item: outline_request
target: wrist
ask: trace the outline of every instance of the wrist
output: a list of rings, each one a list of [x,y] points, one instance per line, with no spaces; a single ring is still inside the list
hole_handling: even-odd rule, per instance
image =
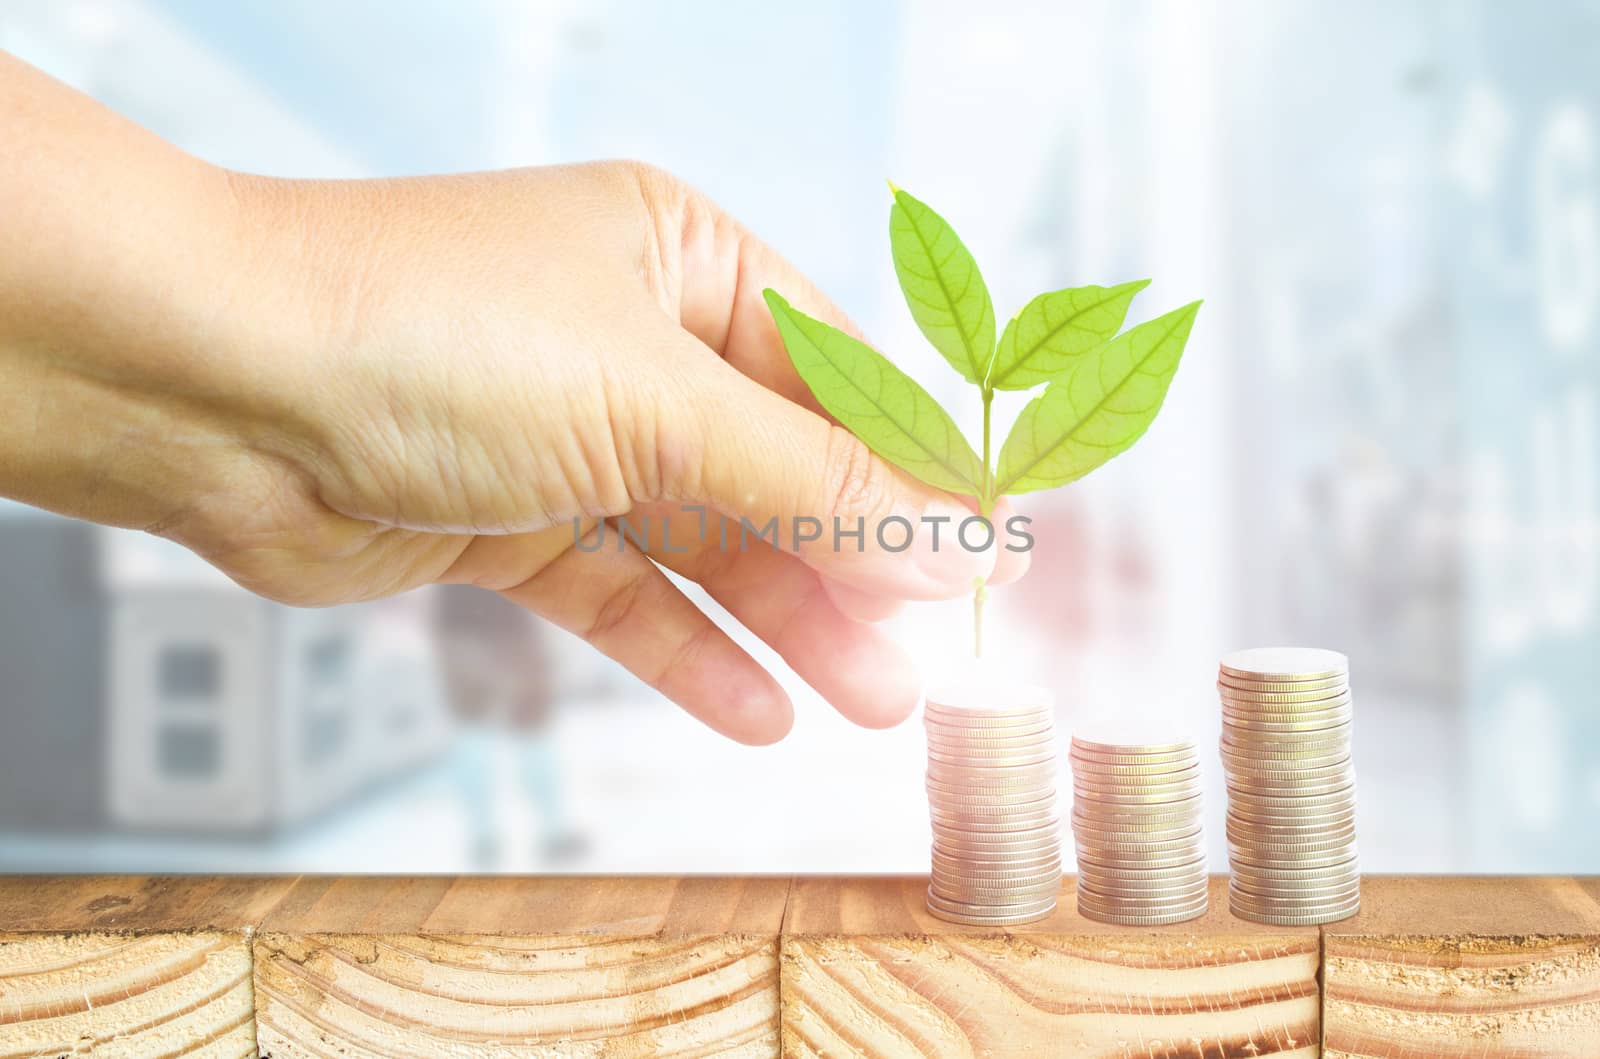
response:
[[[0,272],[0,363],[8,383],[0,397],[0,494],[73,516],[127,527],[162,527],[238,477],[235,465],[272,436],[294,384],[292,362],[281,354],[304,332],[252,249],[246,212],[229,175],[159,143],[136,143],[115,183],[91,166],[51,188],[42,180],[22,185],[24,220],[0,233],[0,242],[31,247]]]

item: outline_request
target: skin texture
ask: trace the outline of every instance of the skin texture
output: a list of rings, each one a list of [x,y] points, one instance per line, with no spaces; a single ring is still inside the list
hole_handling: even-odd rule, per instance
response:
[[[888,515],[966,517],[967,506],[892,469],[824,415],[791,367],[760,296],[771,285],[806,313],[854,329],[807,280],[699,193],[657,168],[625,162],[385,181],[283,181],[228,172],[188,156],[20,62],[0,53],[0,202],[0,494],[75,517],[157,533],[191,548],[249,590],[289,604],[315,606],[370,599],[437,582],[478,584],[583,637],[710,726],[745,743],[773,742],[789,730],[793,709],[778,683],[670,582],[662,567],[699,583],[847,717],[869,727],[896,724],[916,706],[919,679],[904,653],[869,623],[892,614],[901,601],[951,598],[969,592],[976,576],[1002,583],[1022,574],[1025,555],[931,547],[925,533],[908,552],[814,546],[720,550],[720,519],[790,522],[795,515],[872,526]],[[576,536],[625,514],[656,529],[648,546],[574,548]],[[661,520],[672,522],[672,548],[661,545]]]

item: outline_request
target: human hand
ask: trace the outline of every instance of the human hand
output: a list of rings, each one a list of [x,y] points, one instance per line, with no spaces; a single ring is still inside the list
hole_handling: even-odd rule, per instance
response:
[[[772,285],[804,311],[848,327],[841,314],[788,266],[702,196],[658,170],[622,163],[399,181],[294,182],[245,177],[170,158],[146,137],[136,147],[177,191],[143,208],[173,240],[172,256],[156,255],[130,232],[128,253],[148,266],[145,277],[118,269],[115,297],[95,292],[106,313],[73,318],[79,285],[96,283],[91,262],[69,259],[64,294],[16,318],[72,331],[69,342],[15,339],[0,349],[56,384],[44,432],[115,437],[73,457],[107,485],[87,498],[60,469],[24,478],[13,495],[85,517],[146,528],[186,544],[253,591],[294,604],[319,605],[371,598],[438,581],[480,584],[581,635],[714,728],[747,743],[771,742],[789,729],[792,709],[778,683],[671,584],[656,563],[698,582],[847,717],[873,727],[898,722],[915,706],[919,680],[902,652],[865,621],[887,616],[900,599],[944,599],[968,592],[976,576],[1005,582],[1021,573],[1026,557],[999,548],[976,554],[918,533],[910,553],[894,555],[873,544],[873,527],[889,516],[966,518],[958,502],[893,470],[824,416],[791,368],[759,293]],[[789,551],[795,517],[867,525],[866,548],[835,550],[827,539]],[[579,550],[574,539],[623,514],[653,527],[650,545]],[[721,547],[723,518],[780,522],[785,549]]]

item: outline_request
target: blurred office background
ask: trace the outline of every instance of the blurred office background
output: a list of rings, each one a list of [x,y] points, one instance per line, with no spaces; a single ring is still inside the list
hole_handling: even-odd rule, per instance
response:
[[[1481,0],[991,3],[658,4],[609,0],[315,3],[311,0],[12,0],[0,8],[0,44],[195,153],[231,167],[273,174],[358,177],[638,156],[695,181],[805,269],[941,399],[963,400],[904,312],[887,254],[885,175],[950,217],[984,266],[1001,315],[1047,287],[1154,277],[1131,320],[1204,296],[1206,305],[1163,416],[1140,447],[1080,485],[1020,505],[1036,519],[1035,570],[1023,584],[995,591],[992,614],[1020,668],[1055,689],[1063,728],[1169,727],[1215,738],[1214,663],[1231,646],[1298,641],[1347,650],[1355,672],[1363,861],[1373,871],[1600,871],[1600,653],[1597,644],[1600,326],[1600,0],[1510,5]],[[330,612],[295,611],[258,601],[162,541],[70,523],[15,506],[0,509],[0,870],[419,871],[919,871],[928,857],[920,725],[877,733],[851,728],[795,680],[798,724],[782,745],[752,750],[720,740],[574,640],[485,599],[435,592]],[[967,608],[918,607],[895,627],[932,671],[967,642]],[[1221,776],[1212,762],[1211,817],[1220,826]]]

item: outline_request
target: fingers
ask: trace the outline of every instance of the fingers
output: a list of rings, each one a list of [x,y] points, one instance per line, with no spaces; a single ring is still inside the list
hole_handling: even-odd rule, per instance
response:
[[[904,604],[902,600],[882,596],[852,588],[830,578],[822,577],[821,582],[823,589],[841,613],[855,621],[871,623],[883,621],[895,616],[903,610]]]
[[[868,536],[862,548],[802,548],[801,556],[834,583],[874,595],[918,599],[942,599],[970,591],[973,580],[999,572],[1008,579],[1021,571],[1017,561],[992,548],[976,553],[960,547],[937,547],[933,532],[919,533],[911,547],[899,548],[902,536],[892,526],[885,541],[875,533],[885,519],[900,518],[923,530],[922,516],[956,525],[973,513],[970,507],[891,468],[846,431],[831,424],[791,363],[760,291],[771,285],[802,311],[859,336],[849,318],[796,269],[694,189],[659,171],[643,170],[639,180],[664,257],[675,251],[677,268],[666,267],[663,294],[679,328],[678,337],[663,334],[654,345],[674,348],[676,364],[704,365],[707,346],[733,371],[712,372],[697,397],[704,407],[701,437],[677,440],[678,447],[704,462],[693,466],[693,487],[665,493],[661,498],[707,503],[730,517],[779,518],[781,530],[789,531],[795,518],[816,519],[829,531],[836,517],[847,532],[864,519]],[[663,465],[684,467],[691,459],[672,460],[670,452]]]
[[[659,177],[645,182],[646,192],[668,201],[654,213],[676,228],[670,241],[682,251],[677,310],[681,326],[723,357],[725,361],[747,377],[788,400],[819,414],[823,411],[789,359],[761,293],[766,286],[777,289],[794,307],[857,337],[864,337],[854,323],[804,275],[703,195],[679,182]]]
[[[714,358],[689,356],[681,347],[672,360],[681,367],[679,385],[690,387],[694,396],[677,401],[694,412],[663,417],[643,440],[658,450],[634,460],[660,468],[658,500],[704,505],[735,520],[745,518],[750,533],[768,532],[820,573],[850,587],[889,597],[927,600],[951,598],[971,591],[974,578],[988,578],[996,563],[996,548],[973,551],[955,544],[954,529],[974,513],[961,500],[926,485],[890,466],[850,433],[756,383]],[[666,320],[659,344],[704,346]]]
[[[668,568],[698,582],[743,625],[769,644],[804,681],[816,690],[848,720],[874,729],[898,724],[914,710],[920,694],[920,680],[909,657],[881,631],[850,618],[835,601],[833,591],[843,592],[868,612],[883,610],[882,599],[843,588],[828,589],[817,573],[791,555],[760,546],[747,551],[723,551],[717,546],[718,534],[712,533],[701,543],[682,551],[654,550],[651,555]]]
[[[780,740],[792,726],[792,705],[778,683],[674,586],[653,563],[632,546],[618,547],[613,533],[607,532],[603,545],[591,553],[575,547],[565,549],[530,578],[503,591],[505,597],[585,639],[707,725],[739,742],[756,745]],[[584,539],[585,547],[597,544],[593,531]]]
[[[989,518],[997,534],[997,549],[995,553],[995,564],[987,583],[993,585],[1005,585],[1020,579],[1029,569],[1032,544],[1031,521],[1018,513],[1010,501],[1003,497],[998,500]]]

